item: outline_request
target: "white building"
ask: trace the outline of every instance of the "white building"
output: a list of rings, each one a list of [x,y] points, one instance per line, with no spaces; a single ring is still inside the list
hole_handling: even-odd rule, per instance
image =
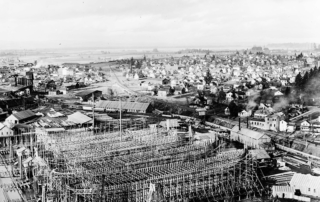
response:
[[[254,117],[258,119],[265,119],[270,113],[268,110],[260,109],[258,110],[254,113]]]
[[[320,197],[320,176],[313,176],[309,174],[305,175],[306,174],[295,173],[292,178],[289,184],[292,187],[295,189],[299,189],[301,193],[301,194],[306,195],[317,197]]]
[[[159,90],[161,91],[158,91],[158,97],[167,97],[167,91],[163,90]]]
[[[63,68],[59,68],[58,71],[59,76],[74,76],[74,72],[75,73],[73,69],[66,67],[61,67]]]
[[[10,116],[6,118],[5,123],[7,123],[6,125],[18,124],[24,122],[33,118],[36,116],[33,112],[29,110],[24,110],[26,111],[21,111],[10,115]]]
[[[269,126],[269,130],[276,131],[276,132],[279,131],[279,122],[280,120],[279,115],[278,117],[275,113],[274,115],[270,115],[266,117],[266,121]]]
[[[309,131],[311,126],[310,122],[306,120],[302,122],[300,128],[302,131]]]
[[[295,191],[293,187],[287,186],[273,186],[272,189],[272,193],[273,197],[284,198],[288,198],[292,199],[294,195],[294,191]]]
[[[251,110],[245,111],[247,110],[242,110],[242,111],[238,113],[238,116],[242,118],[246,117],[250,117],[252,113],[252,111]]]
[[[296,129],[296,124],[295,123],[291,123],[289,122],[287,126],[287,132],[294,132]]]
[[[286,121],[282,120],[279,122],[279,131],[284,132],[288,131],[287,130],[288,123]]]
[[[269,126],[267,122],[266,123],[265,119],[255,119],[257,118],[249,120],[249,123],[250,127],[258,128],[264,130],[269,130]]]
[[[271,141],[271,138],[267,135],[263,133],[249,129],[245,128],[240,128],[239,130],[239,126],[235,126],[231,129],[231,133],[230,136],[231,140],[238,141],[242,143],[246,146],[251,147],[257,149],[263,148],[262,145],[263,143],[267,143]]]
[[[0,137],[4,137],[13,136],[13,130],[12,130],[8,127],[5,125],[1,123],[0,124]]]

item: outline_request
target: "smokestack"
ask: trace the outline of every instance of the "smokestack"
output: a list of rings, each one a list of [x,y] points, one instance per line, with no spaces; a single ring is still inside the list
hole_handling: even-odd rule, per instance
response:
[[[249,128],[249,117],[247,117],[247,128]]]
[[[241,129],[241,121],[239,116],[239,132]]]

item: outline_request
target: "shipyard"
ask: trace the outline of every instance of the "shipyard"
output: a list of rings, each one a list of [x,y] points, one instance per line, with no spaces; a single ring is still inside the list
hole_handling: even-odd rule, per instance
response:
[[[298,201],[315,202],[320,200],[320,42],[317,37],[317,15],[307,19],[306,14],[317,9],[318,2],[283,1],[277,2],[266,0],[259,2],[248,0],[219,2],[195,1],[163,2],[136,0],[132,2],[79,2],[73,1],[67,2],[58,1],[54,4],[48,2],[8,3],[10,8],[22,8],[0,12],[0,22],[7,28],[0,36],[7,40],[0,41],[0,202],[179,202],[195,202],[260,201],[275,202]],[[24,5],[31,10],[23,15],[19,13]],[[297,25],[311,31],[296,30]],[[22,35],[21,29],[29,30]]]

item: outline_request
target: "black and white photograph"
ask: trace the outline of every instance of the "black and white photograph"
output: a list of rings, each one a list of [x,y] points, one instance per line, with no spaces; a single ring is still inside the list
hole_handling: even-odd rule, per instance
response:
[[[0,0],[0,202],[277,202],[316,202],[320,200],[320,0]]]

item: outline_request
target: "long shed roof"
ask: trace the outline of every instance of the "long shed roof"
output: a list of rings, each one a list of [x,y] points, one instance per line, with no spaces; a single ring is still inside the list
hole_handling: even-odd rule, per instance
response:
[[[150,105],[150,103],[146,103],[132,102],[121,102],[121,109],[128,110],[136,110],[143,111],[147,110],[147,109]],[[96,108],[107,108],[116,109],[120,109],[120,102],[118,101],[111,101],[101,100],[96,104]]]
[[[306,187],[311,188],[319,188],[320,190],[320,176],[313,176],[309,174],[305,175],[306,174],[295,173],[292,178],[290,182],[290,186],[292,186],[297,185]]]
[[[90,90],[86,90],[76,93],[75,96],[81,97],[91,95],[94,93],[99,92],[103,92],[98,90],[94,90],[88,89]]]
[[[253,130],[246,128],[242,127],[239,131],[239,126],[238,125],[234,126],[231,130],[233,132],[239,133],[243,135],[257,140],[263,137],[265,134],[261,132]]]
[[[21,111],[14,114],[12,115],[15,117],[19,120],[23,120],[28,118],[35,117],[36,115],[35,113],[30,110],[24,110],[26,111]]]

